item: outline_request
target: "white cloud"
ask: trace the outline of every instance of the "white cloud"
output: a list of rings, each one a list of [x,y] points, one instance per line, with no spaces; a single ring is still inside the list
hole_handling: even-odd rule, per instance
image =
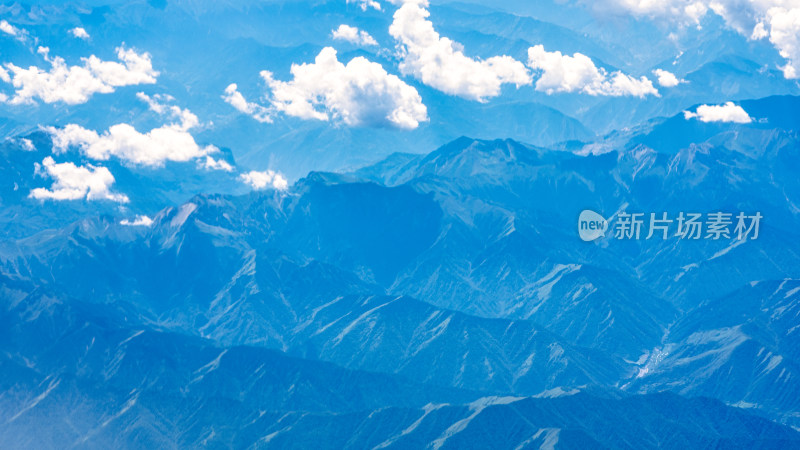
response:
[[[201,165],[206,169],[211,170],[222,170],[228,172],[232,172],[234,169],[234,167],[226,161],[222,159],[214,159],[213,157],[206,155],[204,160]]]
[[[278,190],[286,190],[288,187],[288,182],[282,175],[271,170],[266,171],[251,171],[240,175],[239,178],[242,182],[251,186],[255,190],[262,190],[271,187]]]
[[[248,102],[242,94],[238,90],[237,84],[233,83],[226,88],[223,97],[224,101],[230,104],[237,110],[252,117],[256,120],[263,123],[270,123],[273,121],[269,109],[255,103]]]
[[[0,32],[3,32],[12,36],[16,36],[18,34],[18,30],[13,26],[9,24],[6,20],[0,20]]]
[[[700,1],[696,0],[605,0],[591,3],[597,10],[611,11],[619,13],[630,13],[636,16],[648,16],[652,17],[665,16],[678,17],[692,23],[696,23],[707,13],[709,1],[705,0]]]
[[[347,0],[346,3],[349,4],[353,3],[358,5],[362,11],[366,11],[369,8],[371,8],[381,12],[381,6],[379,2],[375,0]]]
[[[90,39],[90,35],[88,33],[84,28],[80,27],[76,27],[69,30],[70,34],[77,38],[81,39],[86,40]]]
[[[767,38],[785,60],[786,64],[780,67],[786,79],[800,79],[800,1],[796,0],[709,0],[709,8],[724,19],[726,24],[741,34],[754,40]]]
[[[762,39],[769,36],[769,32],[767,31],[765,26],[763,22],[759,22],[754,27],[750,37],[751,40],[757,40]]]
[[[41,164],[36,163],[36,170],[37,174],[55,179],[50,190],[43,188],[34,189],[29,193],[30,197],[42,200],[76,200],[85,198],[89,200],[108,200],[120,203],[126,203],[130,200],[126,195],[112,192],[110,188],[115,181],[114,177],[107,168],[89,165],[85,167],[76,165],[70,162],[56,164],[51,156],[47,156]]]
[[[124,219],[120,221],[120,225],[133,226],[140,226],[149,227],[153,224],[153,220],[149,217],[145,215],[136,215],[134,220]]]
[[[796,79],[800,78],[800,6],[800,2],[796,2],[793,8],[772,7],[767,12],[767,20],[770,24],[769,40],[779,51],[782,57],[788,61],[781,69],[786,79]]]
[[[162,167],[165,161],[183,162],[204,157],[206,168],[228,170],[231,166],[225,162],[210,162],[206,157],[210,154],[218,152],[217,148],[211,145],[204,147],[198,145],[189,131],[199,124],[197,117],[189,111],[175,106],[166,105],[158,101],[166,97],[152,98],[140,92],[138,97],[149,104],[151,109],[157,113],[171,116],[175,121],[144,133],[138,132],[133,126],[123,123],[114,125],[101,134],[76,124],[71,124],[59,129],[52,127],[45,128],[52,136],[55,152],[62,152],[73,146],[78,147],[87,157],[97,160],[106,160],[115,157],[132,164],[153,167]]]
[[[424,1],[410,1],[403,4],[395,13],[389,32],[401,45],[399,68],[404,74],[411,75],[428,85],[443,92],[473,100],[482,101],[489,97],[499,96],[502,84],[513,84],[518,87],[532,83],[531,75],[525,65],[509,56],[496,56],[483,60],[471,58],[465,55],[460,44],[438,34],[429,20],[429,12],[424,7],[428,3]]]
[[[26,151],[34,151],[36,150],[34,145],[30,139],[26,138],[20,138],[19,140],[19,144],[22,149]]]
[[[111,127],[101,135],[94,131],[86,129],[76,124],[70,124],[60,129],[46,128],[53,136],[54,145],[58,150],[62,151],[71,146],[78,146],[88,157],[98,160],[107,160],[114,156],[124,161],[139,165],[155,167],[163,166],[165,161],[186,161],[204,156],[211,151],[207,148],[202,148],[198,146],[190,134],[174,125],[166,125],[143,134],[139,132],[129,124],[121,123]]]
[[[192,113],[187,109],[183,109],[174,105],[168,105],[163,102],[174,101],[174,98],[168,95],[164,95],[156,94],[153,98],[141,92],[136,93],[137,98],[148,104],[150,109],[160,115],[167,115],[178,121],[172,125],[183,131],[187,131],[198,126],[199,121],[196,115]]]
[[[10,81],[16,90],[14,96],[8,101],[12,104],[36,103],[33,99],[37,98],[46,103],[63,102],[69,104],[85,103],[94,93],[111,93],[117,87],[132,85],[155,83],[158,72],[153,70],[150,55],[146,53],[140,54],[131,49],[116,48],[117,56],[120,62],[104,61],[93,55],[87,58],[82,58],[82,66],[67,66],[63,58],[57,57],[49,58],[49,48],[39,47],[38,51],[51,66],[50,70],[46,71],[34,66],[25,69],[8,62],[4,65],[14,76]]]
[[[786,78],[791,79],[800,78],[800,0],[604,0],[594,3],[602,7],[625,11],[637,16],[646,16],[654,18],[666,18],[682,24],[697,23],[708,11],[712,11],[724,19],[727,25],[744,36],[754,40],[767,38],[786,60],[786,64],[781,67]]]
[[[427,121],[427,110],[417,90],[394,75],[388,74],[380,64],[372,62],[363,57],[355,57],[345,65],[338,61],[336,50],[327,46],[318,55],[313,63],[292,65],[291,72],[293,79],[289,81],[275,80],[271,72],[262,71],[261,75],[270,90],[269,100],[273,109],[291,116],[305,119],[334,120],[352,126],[385,126],[413,130],[422,121]]]
[[[418,5],[424,7],[428,7],[430,3],[429,0],[389,0],[389,2],[396,6],[402,6],[406,4],[413,4]]]
[[[658,83],[660,86],[669,88],[674,87],[681,83],[685,83],[685,80],[679,79],[672,73],[668,71],[661,69],[656,69],[652,72],[657,76]]]
[[[732,102],[728,102],[722,105],[702,105],[698,107],[695,113],[688,111],[684,111],[684,116],[686,120],[696,118],[703,122],[719,122],[750,123],[752,119],[741,106],[736,105]]]
[[[345,24],[341,24],[338,29],[332,31],[332,38],[335,40],[343,40],[356,45],[367,46],[377,46],[378,44],[376,40],[367,32]]]
[[[10,35],[18,40],[23,41],[26,39],[27,34],[26,30],[15,27],[5,20],[0,20],[0,32]]]
[[[576,53],[572,56],[564,55],[559,51],[547,52],[542,45],[537,45],[528,49],[528,65],[533,69],[540,72],[540,76],[535,85],[536,90],[549,94],[563,92],[580,92],[595,96],[629,96],[644,97],[648,95],[659,95],[652,82],[645,77],[637,79],[618,71],[609,74],[605,69],[596,67],[590,58],[580,53]]]

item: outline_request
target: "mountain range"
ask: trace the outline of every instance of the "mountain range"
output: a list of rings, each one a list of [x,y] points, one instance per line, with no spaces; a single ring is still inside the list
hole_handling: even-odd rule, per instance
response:
[[[122,225],[114,208],[70,222],[46,214],[5,220],[48,224],[48,229],[1,244],[3,365],[2,441],[18,446],[54,447],[65,441],[80,446],[302,446],[315,441],[334,448],[357,446],[478,446],[489,435],[506,447],[559,443],[563,447],[596,446],[619,448],[706,446],[791,447],[798,445],[798,331],[798,209],[800,190],[794,173],[800,151],[797,122],[781,112],[797,110],[799,98],[782,96],[744,103],[757,120],[749,124],[702,124],[679,115],[593,141],[546,148],[505,140],[458,139],[425,155],[399,153],[353,172],[313,172],[285,191],[197,195],[181,205],[160,210],[150,226]],[[610,216],[619,211],[759,211],[764,217],[758,240],[617,240],[612,233],[591,244],[577,239],[577,215],[587,207]],[[125,185],[133,203],[152,196],[160,188]],[[7,208],[33,201],[4,190]],[[54,426],[32,433],[43,419]]]
[[[621,448],[800,448],[800,121],[800,85],[792,71],[797,60],[791,37],[800,9],[783,2],[651,2],[560,0],[435,0],[53,1],[0,3],[0,448]],[[678,233],[687,217],[697,214],[705,226],[695,240]],[[714,236],[709,227],[713,216],[729,218],[729,234]],[[642,217],[641,235],[624,235],[625,218]],[[739,216],[759,224],[740,240]],[[599,228],[588,238],[581,222],[587,213]],[[659,219],[668,223],[667,232],[648,227]]]

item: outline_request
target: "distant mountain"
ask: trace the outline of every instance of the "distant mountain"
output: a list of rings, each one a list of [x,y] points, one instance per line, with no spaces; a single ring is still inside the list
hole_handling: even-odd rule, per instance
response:
[[[685,81],[675,88],[661,88],[661,97],[616,99],[609,99],[594,107],[584,115],[574,115],[590,128],[602,133],[621,128],[623,123],[627,126],[636,125],[655,117],[670,117],[701,103],[715,104],[731,101],[744,101],[786,93],[799,94],[795,81],[785,79],[782,72],[775,67],[766,69],[759,63],[736,54],[723,54],[717,59],[708,61],[680,76]],[[616,123],[610,123],[607,117],[614,117]],[[667,65],[667,70],[673,69]]]
[[[530,321],[487,319],[439,309],[407,297],[382,297],[383,289],[358,278],[367,267],[346,265],[350,261],[373,264],[369,256],[358,253],[339,255],[340,250],[358,245],[353,241],[331,249],[338,259],[320,253],[319,262],[307,263],[308,255],[283,253],[279,247],[289,244],[302,249],[285,230],[237,232],[232,226],[241,218],[231,202],[212,197],[171,210],[156,218],[153,230],[144,235],[105,221],[87,221],[60,234],[42,235],[4,249],[4,272],[46,283],[76,298],[90,298],[97,304],[121,304],[135,313],[127,327],[155,324],[171,331],[213,339],[220,345],[255,345],[287,351],[308,358],[332,361],[344,367],[402,375],[410,379],[487,392],[533,394],[559,386],[609,385],[629,371],[622,359],[608,358],[597,352],[568,344]],[[300,234],[319,241],[327,251],[331,246],[322,233]],[[335,202],[322,195],[321,201],[297,207],[300,211]],[[289,218],[286,230],[294,230],[303,225]],[[452,352],[454,358],[441,359],[442,352]],[[326,231],[342,236],[342,229],[333,228]],[[387,252],[375,242],[370,246],[379,252]],[[242,210],[251,212],[261,201]],[[369,206],[362,198],[356,205]]]
[[[305,445],[313,441],[325,449],[368,445],[386,446],[474,447],[488,435],[496,435],[494,445],[556,445],[569,448],[588,445],[627,448],[657,445],[669,448],[705,445],[739,445],[789,448],[800,444],[800,433],[708,399],[685,399],[671,393],[637,396],[553,389],[532,397],[477,397],[475,393],[416,385],[395,377],[341,369],[326,363],[295,359],[273,351],[250,347],[219,347],[206,340],[165,332],[152,325],[142,328],[130,321],[134,312],[118,305],[91,305],[39,289],[32,291],[25,283],[4,278],[1,291],[2,381],[0,440],[10,446],[60,448],[67,444],[90,448],[158,445],[163,448],[217,445],[235,447]],[[507,432],[496,434],[500,423]]]
[[[647,129],[630,139],[629,144],[643,144],[661,152],[672,153],[688,148],[693,144],[701,144],[717,136],[710,144],[724,140],[724,144],[736,150],[747,148],[752,152],[761,152],[781,144],[781,141],[792,141],[794,133],[800,131],[800,123],[795,112],[800,106],[800,96],[773,96],[755,100],[745,100],[737,103],[752,117],[753,122],[746,124],[736,124],[716,122],[703,122],[699,120],[687,120],[682,112],[668,118],[656,121]],[[694,111],[699,104],[685,110]]]
[[[160,73],[158,87],[142,86],[121,88],[113,95],[94,95],[91,104],[67,106],[58,104],[21,107],[0,103],[0,113],[33,128],[41,124],[57,126],[73,122],[100,131],[123,120],[145,131],[154,124],[145,104],[135,98],[135,92],[172,94],[177,104],[194,112],[206,126],[196,132],[198,141],[231,149],[236,160],[246,168],[279,170],[294,181],[313,170],[350,170],[374,162],[395,151],[433,149],[461,135],[481,129],[481,137],[510,136],[524,142],[546,145],[569,139],[589,140],[595,133],[553,105],[546,105],[527,88],[522,94],[483,104],[450,96],[404,76],[404,80],[420,92],[431,119],[414,131],[350,127],[328,122],[279,117],[271,124],[262,124],[240,113],[221,99],[227,85],[234,82],[253,101],[263,96],[265,88],[258,72],[269,69],[280,80],[289,79],[292,64],[311,63],[324,46],[335,46],[343,63],[359,55],[384,65],[389,73],[399,74],[396,59],[390,55],[395,42],[388,32],[393,17],[388,4],[383,12],[359,10],[357,5],[337,1],[293,1],[226,3],[183,1],[169,1],[161,8],[148,2],[107,5],[102,2],[86,10],[76,5],[42,5],[49,19],[26,26],[53,53],[74,64],[91,54],[113,60],[113,49],[121,44],[151,53],[154,67]],[[384,48],[362,49],[330,39],[331,31],[342,24],[351,24],[370,33]],[[549,35],[554,28],[560,32],[554,39],[576,42],[575,46],[599,49],[592,41],[570,30],[544,23],[536,24],[538,35]],[[468,16],[453,8],[436,8],[436,20],[471,27],[488,18]],[[46,64],[22,46],[14,46],[3,57],[23,66]],[[62,38],[77,23],[93,32],[91,42]],[[499,37],[487,34],[470,39],[465,45],[476,50]],[[20,5],[12,11],[16,18],[34,15],[30,6]],[[314,23],[299,32],[293,24]],[[15,127],[0,136],[13,138]],[[510,14],[501,14],[502,20],[517,20]],[[528,43],[520,41],[520,51],[527,51]],[[98,113],[111,110],[119,114]]]
[[[116,60],[117,46],[150,53],[158,83],[103,88],[84,104],[8,102],[17,87],[0,71],[0,182],[0,447],[19,448],[606,448],[800,448],[800,114],[800,84],[785,78],[774,37],[750,40],[714,12],[672,28],[655,19],[573,0],[430,1],[428,19],[451,49],[478,60],[505,54],[525,64],[530,46],[588,58],[550,60],[557,71],[594,80],[620,73],[653,81],[657,96],[593,95],[571,85],[548,93],[533,83],[518,87],[504,83],[497,96],[473,101],[443,92],[400,70],[403,50],[388,31],[398,4],[332,0],[212,2],[208,0],[46,2],[2,6],[1,67],[69,66]],[[262,70],[285,82],[326,47],[335,47],[340,63],[363,56],[418,91],[429,117],[411,131],[294,117],[276,111],[268,124],[240,112],[221,98],[231,82],[250,101],[270,106]],[[231,170],[209,170],[198,160],[153,167],[88,157],[78,149],[55,150],[49,128],[75,124],[101,134],[115,124],[129,124],[142,134],[165,125],[164,112],[189,113],[198,119],[190,134],[199,146],[213,145]],[[36,199],[30,193],[55,183],[41,168],[47,160],[108,169],[115,179],[106,199]],[[684,239],[676,234],[679,214],[731,213],[732,230],[739,212],[760,217],[758,236]],[[752,121],[703,120],[684,112],[729,102],[743,109]],[[241,174],[269,168],[287,176],[289,188],[255,190]],[[607,220],[609,228],[592,242],[579,235],[578,218],[587,209]],[[343,23],[369,33],[379,45],[360,46],[334,39],[331,32]],[[617,239],[622,212],[644,214],[639,239]],[[666,236],[646,225],[664,213],[673,220]],[[659,86],[655,70],[674,73],[678,86]],[[85,40],[67,34],[76,27],[86,28]],[[73,179],[86,175],[65,165]]]
[[[48,228],[61,228],[83,217],[100,213],[118,216],[131,220],[137,215],[153,215],[169,205],[185,202],[194,195],[210,189],[217,192],[233,194],[246,192],[249,188],[236,179],[237,174],[220,170],[198,169],[196,160],[183,163],[168,162],[161,168],[136,167],[114,160],[98,162],[85,158],[77,151],[54,155],[51,137],[42,130],[0,141],[0,232],[7,238],[20,238]],[[121,204],[113,201],[101,200],[87,202],[83,199],[68,201],[40,200],[30,196],[32,190],[39,188],[50,188],[54,182],[52,178],[36,172],[36,166],[51,155],[56,163],[72,163],[78,166],[94,165],[108,168],[115,178],[110,190],[125,194],[130,201]],[[223,149],[215,158],[225,161],[235,167],[236,163],[229,151]]]
[[[764,280],[747,285],[729,295],[706,302],[680,320],[672,327],[662,346],[653,353],[630,386],[633,391],[658,391],[667,386],[683,395],[698,396],[713,396],[733,405],[779,416],[796,426],[800,421],[797,386],[794,380],[798,375],[800,356],[798,352],[798,325],[797,318],[800,313],[800,282],[793,280],[774,281]]]
[[[190,336],[218,349],[251,346],[284,352],[293,357],[336,364],[344,370],[362,370],[456,392],[527,397],[551,390],[593,389],[647,393],[666,391],[712,397],[787,424],[796,424],[798,384],[793,379],[798,356],[791,349],[791,320],[775,328],[776,314],[791,314],[795,298],[770,306],[749,301],[777,288],[754,292],[746,286],[762,286],[762,280],[800,278],[793,263],[798,257],[795,204],[800,188],[790,169],[797,165],[798,137],[775,105],[792,108],[792,97],[749,102],[752,111],[779,111],[748,125],[706,124],[679,116],[612,137],[622,147],[608,151],[596,143],[575,145],[575,152],[533,147],[510,140],[484,141],[461,137],[427,155],[395,154],[381,163],[347,174],[313,172],[285,193],[271,192],[241,196],[203,195],[157,214],[151,227],[128,228],[106,215],[0,245],[0,269],[8,278],[101,307],[126,311],[125,329]],[[575,226],[578,213],[588,207],[610,217],[618,211],[760,211],[765,218],[758,241],[615,240],[612,233],[595,243],[580,242]],[[738,305],[727,321],[715,311],[728,302]],[[659,141],[656,136],[686,136],[690,144]]]
[[[413,412],[400,408],[390,408],[377,413],[344,415],[337,418],[337,425],[345,430],[344,437],[331,441],[334,448],[348,448],[352,442],[363,442],[383,448],[427,447],[436,448],[483,448],[488,438],[495,447],[510,448],[534,446],[548,448],[640,448],[658,446],[673,448],[716,446],[725,447],[747,446],[768,448],[797,447],[796,432],[744,414],[707,399],[687,400],[671,394],[662,394],[613,400],[597,398],[587,394],[561,395],[554,393],[552,398],[488,397],[463,406],[433,405]],[[324,418],[294,414],[274,429],[268,444],[278,446],[328,441],[329,431],[319,425],[329,422]]]
[[[325,122],[278,117],[273,124],[262,124],[236,111],[221,99],[225,87],[234,82],[249,99],[258,100],[266,93],[258,72],[269,69],[280,81],[289,79],[292,64],[310,63],[324,46],[335,46],[342,62],[361,55],[384,66],[389,73],[401,75],[392,52],[395,42],[388,32],[395,6],[386,4],[383,11],[363,10],[353,3],[330,1],[292,1],[223,3],[184,1],[125,3],[92,1],[87,9],[73,4],[42,4],[47,20],[22,3],[9,11],[11,21],[18,20],[54,54],[73,64],[90,55],[112,60],[114,48],[122,44],[152,54],[154,68],[160,72],[158,87],[142,86],[120,88],[112,95],[95,95],[89,105],[44,104],[36,106],[13,106],[0,103],[0,115],[14,119],[0,130],[0,138],[13,137],[43,124],[56,126],[74,122],[99,131],[123,120],[146,132],[155,123],[135,92],[171,94],[178,105],[194,112],[206,126],[196,132],[198,141],[230,149],[235,159],[246,168],[279,170],[294,181],[314,170],[330,171],[351,170],[376,162],[394,152],[417,151],[422,153],[465,135],[485,139],[504,137],[543,147],[570,140],[590,141],[598,134],[633,126],[655,117],[670,116],[698,103],[713,103],[759,97],[800,93],[796,83],[784,79],[776,67],[784,61],[767,41],[752,41],[726,28],[722,22],[708,17],[699,31],[689,27],[679,44],[669,40],[665,31],[643,21],[610,21],[598,26],[591,10],[550,1],[533,8],[506,1],[506,11],[460,4],[432,4],[430,19],[441,34],[461,43],[467,56],[484,57],[506,54],[526,62],[528,47],[541,44],[549,51],[586,54],[600,67],[654,79],[653,68],[669,69],[688,82],[676,88],[659,88],[661,97],[636,98],[591,96],[579,93],[545,94],[530,86],[504,88],[501,96],[484,104],[453,97],[426,86],[411,77],[402,78],[419,91],[431,119],[412,131],[351,127]],[[331,30],[344,23],[368,31],[382,47],[363,49],[330,39]],[[47,64],[21,44],[4,46],[4,59],[22,66]],[[80,24],[93,33],[90,41],[63,38],[69,29]],[[288,24],[309,23],[300,30]]]

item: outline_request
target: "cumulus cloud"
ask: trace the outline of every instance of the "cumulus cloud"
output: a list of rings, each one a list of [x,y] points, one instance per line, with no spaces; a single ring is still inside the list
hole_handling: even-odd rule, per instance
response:
[[[644,16],[670,19],[682,23],[698,23],[701,18],[710,11],[722,17],[728,26],[750,39],[762,39],[767,38],[786,60],[786,64],[780,67],[787,79],[800,79],[800,1],[796,0],[665,0],[661,1],[645,0],[604,0],[594,4],[630,13],[636,16]]]
[[[528,65],[541,74],[535,84],[535,88],[548,94],[564,92],[580,92],[595,96],[629,96],[644,97],[648,95],[659,95],[651,81],[644,76],[638,79],[618,71],[609,74],[605,69],[597,67],[589,57],[578,52],[571,56],[565,55],[558,51],[548,53],[541,44],[528,49]]]
[[[27,38],[27,32],[26,30],[15,27],[5,20],[0,20],[0,32],[1,32],[13,37],[18,40],[23,41]]]
[[[765,26],[763,22],[759,22],[754,27],[750,37],[751,40],[757,40],[762,39],[769,36],[769,32],[767,31]]]
[[[121,220],[120,223],[121,225],[130,226],[140,226],[149,227],[153,224],[153,220],[149,217],[145,215],[136,215],[133,220],[125,219]]]
[[[772,44],[778,49],[781,56],[787,60],[786,64],[781,69],[786,79],[796,79],[800,78],[800,6],[799,2],[795,2],[795,6],[791,8],[777,7],[770,8],[767,12],[766,19],[770,23],[769,39]]]
[[[288,187],[288,182],[282,175],[271,170],[265,171],[251,171],[247,173],[242,173],[239,177],[240,181],[250,186],[255,190],[263,190],[269,187],[278,190],[286,190]]]
[[[402,6],[405,4],[412,4],[419,5],[419,6],[427,8],[430,4],[429,0],[389,0],[389,2],[396,6]]]
[[[394,75],[388,74],[380,64],[372,62],[363,57],[352,58],[346,65],[338,61],[336,50],[327,46],[318,54],[313,63],[293,64],[291,68],[292,80],[284,81],[275,80],[271,72],[262,70],[261,75],[269,90],[269,100],[272,110],[303,119],[332,120],[352,126],[394,127],[404,129],[416,129],[420,122],[428,120],[427,111],[417,90]]]
[[[233,172],[234,168],[231,164],[226,161],[222,159],[214,159],[213,157],[206,155],[204,160],[202,160],[201,166],[206,169],[211,170],[220,170],[228,172]]]
[[[363,12],[370,8],[374,9],[381,12],[381,6],[379,2],[375,0],[347,0],[346,3],[349,4],[356,4],[360,7]]]
[[[126,195],[112,192],[110,188],[115,181],[114,177],[107,168],[89,165],[85,167],[76,165],[70,162],[62,163],[56,163],[52,157],[48,156],[40,164],[36,164],[36,173],[54,180],[51,189],[41,188],[34,189],[30,192],[29,197],[44,200],[76,200],[84,198],[88,200],[108,200],[120,203],[126,203],[130,200]]]
[[[76,27],[69,30],[69,33],[75,37],[80,39],[87,40],[91,37],[90,36],[86,30],[84,28],[80,27]]]
[[[787,79],[800,79],[800,1],[796,0],[709,0],[709,8],[724,19],[726,24],[741,34],[754,40],[767,38],[785,60],[786,64],[779,67]]]
[[[37,98],[46,103],[63,102],[69,104],[85,103],[94,93],[109,93],[122,86],[155,83],[158,72],[153,69],[150,55],[146,53],[138,53],[131,49],[117,47],[116,52],[119,62],[111,61],[104,61],[93,55],[87,58],[82,58],[82,65],[68,66],[62,57],[49,58],[49,48],[39,47],[38,51],[51,66],[48,71],[32,66],[26,69],[7,62],[4,67],[14,75],[7,80],[15,87],[15,94],[7,101],[12,104],[33,104]]]
[[[187,131],[198,126],[200,122],[196,115],[187,109],[183,109],[175,105],[170,105],[164,102],[169,102],[174,101],[174,98],[168,95],[157,94],[151,97],[141,92],[136,93],[136,97],[146,103],[151,110],[160,115],[165,115],[170,117],[176,121],[171,126],[183,131]]]
[[[655,69],[652,73],[656,75],[658,83],[660,86],[669,88],[674,87],[681,83],[685,83],[685,80],[679,79],[672,73],[668,71],[661,69]]]
[[[0,20],[0,32],[2,32],[8,34],[12,36],[16,36],[18,34],[18,30],[13,26],[10,24],[5,20]]]
[[[226,88],[222,97],[225,102],[231,105],[237,110],[252,117],[256,120],[263,123],[271,123],[273,120],[269,109],[259,104],[248,102],[242,94],[238,90],[237,84],[233,83]]]
[[[26,138],[19,138],[18,142],[21,148],[26,151],[35,151],[36,149],[33,143],[30,139]]]
[[[703,122],[719,122],[750,123],[752,119],[741,106],[736,105],[732,102],[727,102],[722,105],[702,105],[697,108],[696,112],[684,111],[684,116],[686,120],[696,118]]]
[[[441,37],[428,19],[429,15],[425,1],[410,1],[405,3],[395,12],[389,32],[400,43],[400,69],[402,73],[413,76],[425,84],[446,93],[477,101],[484,101],[488,98],[499,96],[502,84],[513,84],[518,87],[532,83],[531,75],[525,65],[509,56],[496,56],[483,60],[468,57],[464,54],[462,45],[445,37]]]
[[[636,16],[648,16],[652,17],[661,16],[666,16],[679,17],[683,20],[696,23],[705,15],[708,9],[708,0],[606,0],[592,3],[597,10],[612,11],[618,13],[630,13]]]
[[[365,46],[377,46],[378,44],[376,40],[367,32],[345,24],[341,24],[338,29],[332,31],[332,38],[335,40],[343,40],[356,45]]]
[[[198,159],[206,168],[213,169],[233,170],[228,163],[222,164],[212,158],[209,162],[208,155],[218,152],[217,148],[211,145],[202,147],[197,144],[189,131],[199,125],[197,117],[189,111],[173,105],[166,105],[160,102],[166,97],[152,98],[140,92],[137,97],[148,103],[153,112],[171,117],[173,122],[143,133],[139,132],[131,125],[124,123],[114,125],[101,134],[76,124],[71,124],[59,129],[52,127],[44,128],[51,134],[55,152],[63,152],[72,147],[77,147],[89,158],[97,160],[107,160],[114,157],[131,164],[152,167],[160,167],[167,161],[183,162]]]

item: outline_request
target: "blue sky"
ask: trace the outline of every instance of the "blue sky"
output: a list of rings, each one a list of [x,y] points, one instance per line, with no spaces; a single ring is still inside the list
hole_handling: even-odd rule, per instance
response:
[[[491,30],[492,10],[480,5],[452,9],[425,1],[373,0],[299,4],[281,13],[304,20],[303,32],[271,23],[259,30],[246,11],[271,7],[247,3],[219,14],[243,25],[239,30],[213,18],[219,9],[214,4],[173,2],[155,6],[112,5],[110,10],[95,6],[88,15],[78,5],[5,6],[1,14],[0,111],[23,128],[44,130],[53,140],[53,154],[34,168],[53,184],[30,191],[33,198],[55,201],[83,199],[125,202],[126,193],[113,193],[113,176],[103,164],[111,159],[138,168],[158,168],[169,162],[192,164],[199,170],[229,172],[251,189],[283,189],[310,170],[348,169],[378,160],[392,151],[425,152],[462,134],[504,135],[540,145],[575,138],[584,140],[658,116],[683,112],[687,121],[746,123],[755,119],[733,101],[754,97],[751,86],[763,86],[764,94],[797,93],[800,25],[800,5],[795,1],[631,1],[625,0],[542,2],[538,11],[525,2],[505,1],[496,6],[513,17],[538,16],[537,22],[520,22],[521,30]],[[498,112],[522,104],[548,107],[587,130],[538,140],[533,131],[519,132],[524,115],[509,113],[519,124],[506,124]],[[207,59],[185,36],[205,30],[214,42],[258,42],[244,61]],[[750,88],[730,89],[744,83],[729,73],[700,70],[731,55],[755,65],[746,74]],[[550,25],[553,42],[538,42],[524,29],[539,24]],[[721,50],[707,51],[713,41],[697,43],[698,39],[718,39]],[[230,148],[237,161],[222,158],[221,148]],[[62,161],[65,154],[79,155],[82,161]],[[462,124],[464,115],[482,125]],[[273,56],[249,59],[269,49]],[[632,111],[628,114],[609,115],[607,111]],[[174,29],[158,28],[163,21]]]

